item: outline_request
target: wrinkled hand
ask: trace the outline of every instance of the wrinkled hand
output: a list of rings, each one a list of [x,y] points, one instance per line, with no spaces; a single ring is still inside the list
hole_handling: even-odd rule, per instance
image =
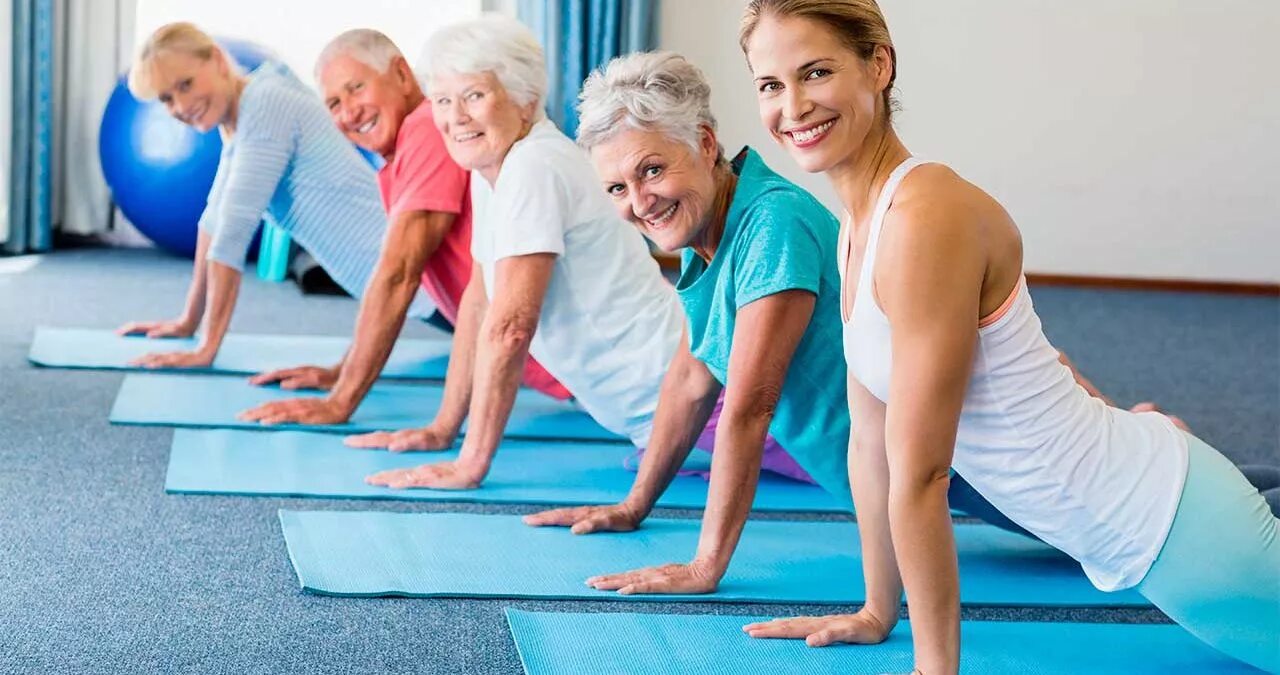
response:
[[[326,398],[315,397],[290,399],[265,403],[240,413],[237,418],[244,421],[255,421],[265,425],[292,423],[312,425],[338,424],[347,422],[353,412],[350,408]]]
[[[152,369],[167,368],[198,368],[210,366],[214,360],[214,356],[198,351],[176,351],[174,352],[152,352],[129,362],[130,366]]]
[[[635,570],[628,572],[595,576],[586,581],[587,585],[599,590],[615,590],[621,595],[642,594],[701,594],[714,592],[724,571],[712,569],[711,565],[696,560],[688,564],[669,564]]]
[[[743,627],[744,632],[754,638],[804,639],[808,646],[819,647],[836,643],[877,644],[885,640],[893,626],[885,624],[864,609],[855,614],[832,615],[816,617],[794,617],[749,624]]]
[[[176,320],[148,321],[129,322],[117,329],[116,334],[121,336],[140,335],[150,338],[180,338],[193,336],[197,327],[194,323],[180,319]]]
[[[440,426],[432,424],[420,429],[403,430],[392,432],[378,432],[349,436],[344,441],[345,445],[352,448],[373,449],[386,449],[393,452],[416,451],[437,451],[451,448],[457,434]]]
[[[385,471],[366,477],[365,482],[369,484],[389,487],[394,489],[413,488],[456,489],[460,490],[478,488],[485,475],[459,462],[448,461],[421,465],[417,467]]]
[[[328,368],[317,366],[300,366],[291,368],[279,369],[257,374],[250,378],[249,382],[256,386],[260,386],[279,383],[280,388],[287,390],[314,389],[319,390],[329,390],[334,386],[339,376],[339,370],[335,368]]]
[[[1190,433],[1190,428],[1181,418],[1167,413],[1153,402],[1143,402],[1137,404],[1130,408],[1131,412],[1139,413],[1146,412],[1157,412],[1166,416],[1177,428]]]
[[[533,526],[551,526],[570,527],[573,534],[585,534],[602,531],[625,532],[635,530],[643,519],[642,515],[624,503],[612,505],[598,506],[584,506],[553,509],[526,515],[522,520],[527,524]]]

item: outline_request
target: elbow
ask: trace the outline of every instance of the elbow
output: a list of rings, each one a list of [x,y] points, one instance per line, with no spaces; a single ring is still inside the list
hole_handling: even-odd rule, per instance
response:
[[[506,316],[495,317],[485,332],[486,341],[500,354],[507,355],[522,355],[528,352],[536,330],[537,316],[527,312],[517,312]]]
[[[939,505],[945,510],[947,506],[947,498],[951,473],[949,465],[932,465],[907,468],[896,471],[891,470],[889,490],[890,513],[914,514],[929,510]]]
[[[385,287],[391,289],[406,290],[411,289],[416,290],[420,282],[420,274],[414,272],[409,265],[397,263],[389,266],[382,277]]]
[[[726,400],[725,414],[726,422],[755,426],[759,425],[767,429],[775,414],[782,394],[780,385],[770,384],[762,384],[751,387],[735,396],[731,390],[727,399],[732,399],[732,405]]]

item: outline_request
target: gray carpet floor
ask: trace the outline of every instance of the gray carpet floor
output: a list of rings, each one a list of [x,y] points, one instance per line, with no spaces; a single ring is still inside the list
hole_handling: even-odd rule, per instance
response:
[[[169,429],[109,426],[106,417],[122,377],[119,373],[35,369],[24,358],[36,325],[112,328],[126,320],[170,317],[178,312],[191,264],[150,251],[86,249],[32,258],[0,259],[0,673],[516,673],[521,668],[501,610],[508,605],[531,610],[749,614],[820,613],[831,608],[804,606],[489,600],[342,599],[301,593],[275,519],[278,508],[526,513],[530,507],[164,495]],[[1280,306],[1275,298],[1034,288],[1032,293],[1050,335],[1099,385],[1123,404],[1152,398],[1182,416],[1204,437],[1238,462],[1280,463]],[[291,284],[272,284],[247,280],[232,330],[260,332],[347,335],[357,306],[350,298],[302,297]],[[1062,610],[975,608],[963,612],[967,619],[1044,621],[1157,622],[1165,620],[1156,610]],[[694,512],[665,511],[661,516],[696,517]]]

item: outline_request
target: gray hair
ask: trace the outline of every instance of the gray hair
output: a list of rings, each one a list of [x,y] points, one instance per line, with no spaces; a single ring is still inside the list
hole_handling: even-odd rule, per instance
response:
[[[441,28],[430,37],[425,47],[419,69],[428,85],[434,74],[445,72],[470,75],[492,72],[511,97],[520,105],[535,104],[535,121],[544,118],[543,105],[548,87],[548,80],[543,49],[529,29],[516,20],[499,14],[489,13],[477,19],[462,22]]]
[[[315,79],[319,82],[323,69],[339,56],[349,56],[381,73],[387,72],[396,57],[403,58],[403,54],[390,38],[381,32],[373,29],[360,28],[346,31],[334,38],[324,47],[316,61],[313,73]]]
[[[717,124],[710,107],[711,89],[703,73],[682,56],[667,51],[637,53],[617,58],[592,73],[584,83],[579,98],[578,144],[589,151],[626,128],[660,132],[698,150],[703,126],[715,131]],[[724,161],[721,147],[717,161]]]

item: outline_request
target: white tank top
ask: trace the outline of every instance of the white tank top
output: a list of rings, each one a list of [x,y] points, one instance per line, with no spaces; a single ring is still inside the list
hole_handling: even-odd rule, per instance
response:
[[[1012,520],[1079,561],[1093,584],[1103,591],[1126,589],[1141,581],[1165,541],[1179,501],[1187,469],[1187,449],[1185,436],[1160,413],[1136,414],[1110,407],[1078,386],[1043,333],[1023,277],[1001,309],[979,322],[975,357],[960,417],[953,466],[975,489]],[[879,234],[897,188],[909,171],[925,162],[911,157],[893,171],[880,195],[871,220],[864,259],[851,311],[844,327],[844,350],[850,373],[876,397],[887,404],[892,360],[890,324],[872,295]],[[850,254],[848,219],[840,235],[839,270],[845,287]]]

